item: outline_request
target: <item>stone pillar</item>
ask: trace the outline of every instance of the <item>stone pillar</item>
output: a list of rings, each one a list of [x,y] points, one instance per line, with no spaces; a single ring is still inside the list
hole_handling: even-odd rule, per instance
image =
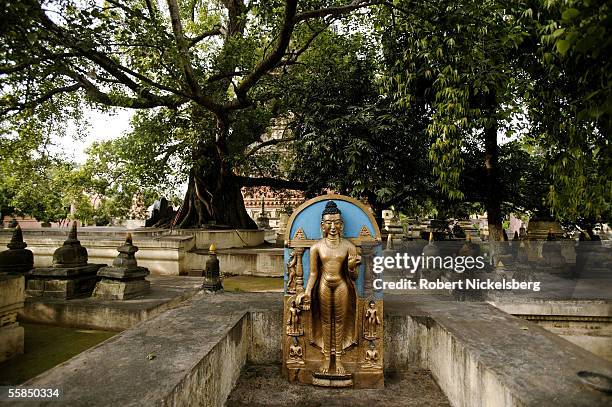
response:
[[[279,218],[280,216],[279,223],[279,227],[277,233],[276,241],[277,245],[284,245],[284,241],[286,230],[287,224],[289,217],[286,212],[281,212]]]
[[[209,249],[209,258],[206,262],[206,269],[204,273],[205,279],[202,288],[209,291],[218,291],[223,289],[221,280],[220,271],[219,261],[216,255],[216,246],[212,243]]]
[[[14,356],[24,352],[24,328],[20,326],[17,321],[17,314],[24,308],[25,292],[25,279],[23,275],[0,274],[0,363]]]

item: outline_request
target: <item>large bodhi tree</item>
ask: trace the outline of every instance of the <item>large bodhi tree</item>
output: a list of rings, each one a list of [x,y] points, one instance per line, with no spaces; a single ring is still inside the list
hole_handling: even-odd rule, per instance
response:
[[[31,117],[47,106],[77,106],[82,99],[93,106],[105,106],[147,110],[149,118],[167,124],[187,116],[191,133],[188,143],[169,144],[165,156],[186,148],[190,167],[187,192],[177,216],[168,223],[173,226],[196,227],[210,222],[240,228],[256,228],[245,209],[240,189],[244,186],[267,186],[298,189],[305,188],[305,183],[269,177],[250,177],[237,174],[234,165],[238,157],[253,153],[258,147],[248,147],[257,141],[276,112],[273,100],[283,90],[274,86],[278,79],[291,74],[291,68],[335,19],[371,4],[358,0],[352,2],[316,1],[248,1],[244,0],[202,1],[108,0],[62,1],[26,0],[0,4],[0,17],[5,24],[1,27],[0,74],[3,84],[0,95],[0,117],[18,122],[24,115]],[[285,141],[281,139],[260,143],[268,145]],[[65,100],[78,101],[66,105]]]

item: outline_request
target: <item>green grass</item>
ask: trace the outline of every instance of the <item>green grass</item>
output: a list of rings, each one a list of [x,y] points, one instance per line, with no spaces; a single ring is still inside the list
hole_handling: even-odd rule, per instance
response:
[[[242,276],[234,276],[232,277],[227,277],[223,279],[223,287],[225,291],[250,292],[256,291],[259,292],[283,292],[283,277],[264,277]]]
[[[0,385],[15,385],[20,384],[88,349],[101,342],[115,335],[115,332],[101,331],[60,327],[37,324],[27,324],[22,324],[25,329],[25,353],[0,363]]]

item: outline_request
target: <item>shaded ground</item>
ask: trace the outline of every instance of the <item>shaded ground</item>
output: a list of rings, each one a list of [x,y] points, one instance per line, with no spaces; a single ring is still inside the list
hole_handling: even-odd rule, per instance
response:
[[[116,332],[100,331],[58,327],[46,325],[22,323],[21,325],[25,328],[25,353],[0,364],[0,385],[17,385],[65,361],[89,348],[113,336]]]
[[[283,292],[283,277],[264,277],[242,276],[223,277],[223,286],[225,291],[261,292]]]
[[[306,385],[290,384],[281,374],[280,365],[251,365],[244,368],[236,386],[226,401],[226,407],[292,406],[309,407],[322,407],[349,406],[354,407],[419,406],[450,406],[449,402],[431,376],[429,371],[423,370],[404,371],[393,374],[386,374],[385,381],[385,390],[374,389],[370,390],[362,389],[331,389]]]

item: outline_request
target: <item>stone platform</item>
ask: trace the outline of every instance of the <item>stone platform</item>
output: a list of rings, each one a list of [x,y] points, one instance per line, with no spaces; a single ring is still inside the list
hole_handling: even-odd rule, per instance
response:
[[[198,294],[179,306],[144,322],[81,354],[25,383],[27,387],[58,388],[62,391],[64,405],[117,406],[161,405],[223,406],[239,378],[244,365],[281,364],[282,295],[275,293],[240,294]],[[585,370],[612,376],[612,363],[598,357],[528,321],[510,315],[485,303],[467,303],[433,300],[421,295],[416,303],[400,295],[388,295],[385,299],[385,373],[417,369],[428,369],[452,406],[581,406],[610,405],[610,395],[585,387],[576,373]],[[14,405],[41,405],[46,401],[36,400]]]
[[[261,245],[261,246],[245,248],[227,248],[217,250],[217,254],[220,264],[220,268],[223,273],[233,275],[242,275],[264,277],[282,277],[284,273],[284,267],[283,248],[272,247],[268,245]],[[190,251],[187,255],[187,269],[201,269],[208,256],[208,250],[197,249]]]
[[[136,257],[140,266],[148,268],[152,274],[163,275],[189,275],[190,270],[202,270],[207,259],[209,245],[214,242],[219,251],[219,258],[222,272],[239,275],[282,276],[283,265],[282,250],[264,244],[265,230],[230,230],[164,229],[148,228],[129,230],[121,228],[83,227],[78,231],[80,243],[87,248],[90,263],[111,264],[117,255],[117,247],[124,242],[127,231],[133,235],[134,244],[140,248]],[[34,255],[34,267],[51,267],[54,250],[62,244],[68,233],[68,229],[51,228],[23,231],[24,238]],[[0,246],[4,246],[11,240],[12,229],[0,230]]]
[[[287,379],[281,375],[281,365],[268,364],[270,365],[248,365],[244,368],[236,386],[228,398],[225,405],[229,407],[273,407],[296,406],[312,406],[339,407],[343,406],[362,407],[386,407],[409,406],[451,407],[450,403],[431,375],[427,370],[411,370],[395,372],[389,372],[385,377],[385,388],[380,390],[376,389],[330,389],[318,387],[287,383]]]
[[[133,299],[120,301],[99,299],[91,297],[79,299],[66,300],[51,298],[27,298],[24,309],[19,316],[19,321],[50,324],[60,326],[116,331],[121,331],[164,311],[177,306],[183,301],[195,295],[201,288],[203,278],[193,277],[150,276],[146,280],[150,282],[151,290],[148,294]]]

